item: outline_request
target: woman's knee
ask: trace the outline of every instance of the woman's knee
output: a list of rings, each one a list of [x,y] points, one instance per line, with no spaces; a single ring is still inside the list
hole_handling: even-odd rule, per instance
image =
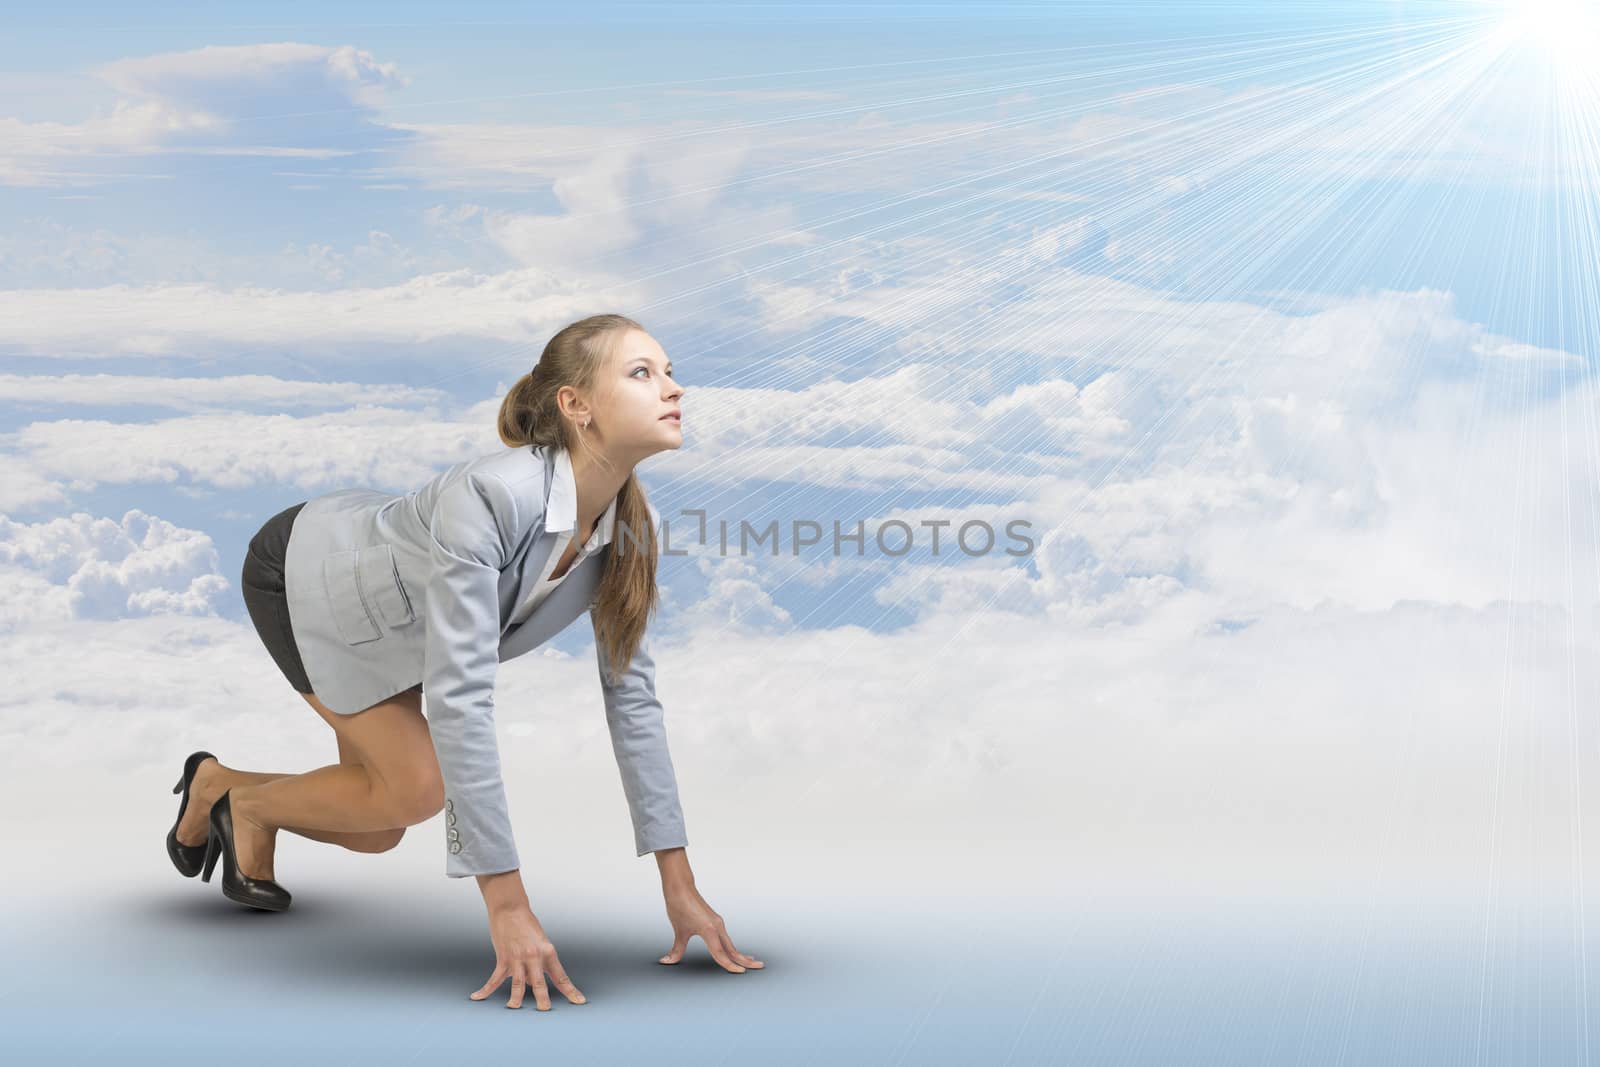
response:
[[[415,825],[433,818],[443,809],[445,797],[444,786],[436,767],[425,771],[412,772],[398,782],[386,781],[387,805],[393,818],[403,826]]]
[[[420,687],[415,687],[347,717],[330,711],[312,693],[302,695],[337,732],[341,762],[359,762],[367,769],[385,815],[397,826],[415,825],[436,816],[444,807],[445,789],[426,721],[422,716]]]
[[[368,769],[376,802],[391,826],[410,826],[429,820],[444,808],[445,789],[437,761],[431,758],[410,760],[400,766],[391,766],[385,771],[374,772],[370,765]]]
[[[374,853],[381,853],[389,851],[398,846],[405,833],[405,827],[400,827],[389,830],[374,831],[367,835],[358,851]]]

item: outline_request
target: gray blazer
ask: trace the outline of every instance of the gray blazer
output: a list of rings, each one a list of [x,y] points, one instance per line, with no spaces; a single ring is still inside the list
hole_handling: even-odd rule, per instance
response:
[[[414,490],[400,496],[369,489],[344,489],[310,499],[295,518],[285,557],[286,592],[295,641],[316,696],[337,714],[352,714],[421,683],[428,725],[445,786],[446,875],[455,877],[503,872],[521,867],[509,819],[494,723],[494,687],[498,663],[524,654],[562,630],[591,605],[610,551],[639,551],[644,531],[630,536],[619,521],[611,542],[567,576],[520,625],[505,622],[534,587],[559,536],[545,530],[556,452],[528,446],[504,449],[457,464]],[[597,639],[596,654],[608,727],[633,825],[637,855],[687,844],[647,637],[615,686],[607,678],[608,662]],[[652,537],[657,535],[660,517],[651,507]]]

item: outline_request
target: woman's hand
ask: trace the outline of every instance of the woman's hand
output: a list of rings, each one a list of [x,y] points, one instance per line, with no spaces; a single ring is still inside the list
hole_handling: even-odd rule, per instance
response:
[[[587,1001],[565,972],[552,945],[537,919],[525,903],[489,909],[490,932],[497,958],[496,968],[485,985],[470,995],[471,999],[482,1000],[497,990],[509,976],[513,981],[507,1008],[520,1008],[528,985],[532,984],[537,1011],[549,1011],[551,1006],[545,978],[546,972],[571,1003],[582,1004]]]
[[[676,938],[669,953],[658,961],[663,964],[676,964],[682,959],[690,937],[699,934],[715,960],[727,970],[734,973],[742,973],[747,969],[764,968],[764,962],[738,951],[729,936],[721,916],[713,910],[692,884],[669,885],[664,890],[666,909]]]

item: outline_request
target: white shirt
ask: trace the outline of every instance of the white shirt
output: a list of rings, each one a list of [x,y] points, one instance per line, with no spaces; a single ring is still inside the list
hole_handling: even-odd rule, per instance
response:
[[[596,525],[594,533],[580,549],[565,573],[556,579],[550,577],[572,541],[575,532],[577,499],[576,484],[569,453],[563,449],[556,452],[552,484],[546,505],[545,536],[554,536],[554,541],[540,577],[529,594],[513,614],[513,623],[519,624],[527,619],[542,600],[568,577],[589,557],[611,542],[618,500],[614,497]]]

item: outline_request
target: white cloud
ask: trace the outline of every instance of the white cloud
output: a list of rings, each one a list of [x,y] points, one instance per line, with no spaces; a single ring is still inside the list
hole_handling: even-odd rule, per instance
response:
[[[108,176],[109,161],[120,155],[145,153],[168,138],[190,133],[217,132],[222,124],[214,116],[180,111],[162,103],[118,101],[108,113],[78,123],[28,122],[8,117],[0,118],[0,183],[17,186],[42,186],[87,184],[102,181]]]
[[[26,354],[75,358],[86,348],[107,356],[167,355],[176,358],[213,358],[216,345],[249,345],[339,354],[352,345],[422,345],[449,337],[470,337],[525,345],[545,339],[561,325],[594,312],[595,279],[530,268],[486,276],[463,270],[419,276],[396,285],[317,292],[291,292],[255,287],[220,288],[208,285],[109,286],[95,289],[43,289],[0,291],[0,343]],[[635,286],[620,282],[608,287],[609,306],[631,306],[644,302]]]
[[[345,155],[390,135],[371,125],[369,113],[390,90],[407,82],[394,65],[377,61],[369,52],[352,47],[288,43],[218,46],[117,60],[90,72],[121,95],[106,112],[77,122],[30,122],[11,117],[0,120],[0,184],[45,186],[93,184],[118,176],[137,157],[180,151],[214,155],[278,155],[317,158]],[[285,117],[300,114],[298,124]]]
[[[245,374],[206,378],[97,374],[36,375],[0,374],[0,400],[10,401],[22,412],[30,406],[71,405],[101,409],[128,406],[145,406],[195,412],[220,409],[237,411],[254,407],[293,408],[341,407],[348,405],[406,405],[443,404],[448,396],[441,390],[379,384],[297,381],[266,375]]]
[[[944,850],[1012,844],[1030,856],[1056,849],[1132,882],[1158,869],[1189,884],[1256,883],[1288,863],[1309,878],[1359,862],[1383,863],[1388,878],[1435,877],[1481,868],[1482,828],[1492,820],[1566,840],[1570,774],[1549,775],[1551,745],[1594,746],[1594,726],[1552,693],[1593,691],[1600,655],[1591,631],[1572,636],[1560,610],[1504,603],[1476,610],[1409,603],[1381,613],[1277,610],[1238,630],[1201,633],[1212,606],[1201,597],[1127,625],[1083,627],[1000,614],[946,613],[889,636],[851,627],[812,633],[740,634],[719,626],[656,646],[658,681],[692,842],[702,851],[759,834],[800,847],[880,838]],[[94,769],[110,780],[167,771],[202,744],[247,770],[306,770],[332,760],[332,737],[283,680],[248,625],[213,617],[159,616],[29,627],[0,642],[0,667],[11,681],[0,699],[1,761],[8,781],[52,781],[60,769]],[[520,841],[544,841],[539,820],[552,794],[592,797],[593,819],[626,834],[591,651],[574,657],[530,655],[502,666],[496,696],[503,768]],[[1506,633],[1518,634],[1518,655],[1507,658]]]
[[[81,491],[108,484],[184,485],[236,490],[261,486],[293,486],[309,494],[355,484],[396,487],[421,483],[449,464],[499,446],[493,420],[497,399],[473,407],[461,421],[419,419],[417,412],[395,408],[373,407],[296,417],[284,415],[203,414],[145,423],[63,420],[30,424],[13,435],[13,452],[6,465]]]
[[[913,811],[946,844],[1001,818],[1014,834],[1101,847],[1283,853],[1287,840],[1356,847],[1391,815],[1395,795],[1465,796],[1495,768],[1498,720],[1512,710],[1537,731],[1562,729],[1561,700],[1506,705],[1508,691],[1594,683],[1596,533],[1576,507],[1576,527],[1552,520],[1600,481],[1582,425],[1600,401],[1589,382],[1512,401],[1484,393],[1481,372],[1537,370],[1433,293],[1366,295],[1293,317],[1242,304],[1183,308],[1128,287],[1083,287],[1053,318],[1071,342],[1034,341],[1065,372],[1083,352],[1119,354],[1123,363],[1083,381],[969,382],[927,363],[792,391],[700,388],[689,426],[707,438],[652,462],[651,473],[725,483],[745,477],[1001,497],[1004,503],[884,510],[879,517],[1027,516],[1059,532],[1035,554],[1036,579],[996,558],[904,565],[880,585],[881,562],[695,559],[707,592],[673,604],[674,631],[657,637],[658,680],[689,810],[785,827],[888,831]],[[13,624],[0,664],[21,678],[10,705],[64,726],[28,731],[31,761],[84,759],[74,742],[93,731],[109,761],[181,757],[181,725],[209,712],[220,667],[245,708],[294,700],[246,626],[215,620],[74,620],[47,552],[34,551],[0,614]],[[180,477],[202,484],[406,485],[489,444],[491,400],[449,423],[382,408],[281,420],[182,418],[128,431],[125,465],[71,445],[84,426],[36,423],[16,443],[60,479]],[[531,656],[504,669],[499,699],[508,777],[552,788],[578,771],[562,762],[601,741],[592,659]],[[910,612],[914,622],[893,634],[851,625],[819,630],[781,604],[784,582],[848,596],[859,580],[883,613]],[[1467,837],[1472,814],[1429,808],[1429,830]],[[118,670],[141,679],[139,696],[111,699]],[[1448,730],[1452,745],[1404,747]],[[70,669],[69,656],[99,664],[92,677]],[[402,427],[411,447],[398,456],[388,444]],[[64,551],[63,573],[88,554]]]
[[[261,104],[281,100],[291,89],[298,97],[314,99],[319,93],[328,104],[374,107],[382,103],[386,91],[409,83],[394,64],[378,62],[368,51],[348,45],[330,46],[291,42],[232,46],[207,46],[197,49],[121,59],[98,67],[93,73],[115,89],[129,95],[163,100],[241,117],[258,114]]]
[[[70,499],[68,488],[56,481],[50,473],[20,460],[15,456],[0,454],[0,463],[4,463],[5,477],[0,479],[0,513],[35,510],[48,505],[66,505]]]
[[[151,614],[209,614],[230,590],[230,583],[218,573],[218,556],[210,537],[133,509],[116,521],[80,513],[26,525],[0,514],[0,566],[7,574],[8,595],[0,605],[0,617],[14,629],[26,618],[31,622],[85,618],[112,619]]]
[[[790,614],[775,603],[761,581],[762,570],[744,558],[713,558],[701,555],[695,562],[705,583],[704,593],[682,607],[676,614],[680,627],[691,628],[724,626],[744,633],[787,629]]]
[[[971,831],[1217,861],[1235,844],[1276,861],[1341,859],[1330,839],[1362,847],[1382,830],[1400,864],[1429,865],[1450,842],[1473,855],[1487,820],[1532,816],[1560,781],[1534,778],[1554,741],[1593,751],[1593,725],[1570,712],[1596,682],[1595,390],[1574,355],[1535,348],[1461,319],[1448,293],[1371,293],[1326,300],[1298,315],[1238,302],[1192,303],[1056,267],[1103,236],[1078,219],[1027,234],[1018,257],[956,269],[956,249],[927,234],[884,244],[826,280],[752,284],[751,300],[809,326],[836,315],[863,328],[784,356],[784,374],[765,390],[696,386],[688,403],[690,447],[652,462],[651,473],[770,495],[774,484],[939,494],[951,504],[925,513],[892,499],[880,517],[1026,512],[1056,534],[1036,554],[1037,577],[995,560],[911,564],[890,572],[880,562],[695,560],[708,594],[679,604],[680,631],[657,643],[660,680],[693,827],[744,816],[781,835],[919,833],[946,846]],[[321,728],[285,686],[247,626],[210,616],[231,598],[207,535],[130,511],[119,520],[80,515],[4,525],[0,660],[10,765],[125,766],[183,755],[196,721],[223,733],[292,708],[309,733]],[[818,244],[784,219],[726,208],[741,174],[782,154],[830,165],[789,175],[813,194],[904,192],[906,175],[943,157],[951,176],[1031,158],[1062,143],[1049,128],[973,144],[985,124],[895,126],[871,116],[834,133],[835,160],[806,129],[779,150],[667,175],[642,198],[630,184],[655,168],[658,151],[599,153],[568,129],[530,147],[527,127],[413,127],[412,179],[519,189],[556,181],[563,215],[529,216],[441,206],[435,225],[477,230],[525,264],[576,252],[628,253],[677,198],[707,221]],[[337,352],[356,342],[401,347],[459,335],[505,343],[479,362],[525,363],[552,328],[585,313],[596,280],[532,267],[499,275],[455,272],[325,294],[209,285],[56,289],[0,296],[0,342],[44,354],[163,352],[211,360],[230,342]],[[452,419],[385,407],[294,417],[202,414],[133,425],[105,420],[34,422],[9,435],[2,507],[66,506],[71,494],[107,484],[174,484],[185,490],[293,485],[311,493],[358,483],[398,489],[493,445],[491,399]],[[121,106],[105,128],[15,128],[14,180],[75,181],[68,144],[78,131],[90,157],[218,135],[218,63],[215,56],[122,68],[124,89],[157,95]],[[592,657],[539,655],[507,667],[499,694],[508,776],[550,791],[568,771],[559,760],[601,731]],[[1159,153],[1206,131],[1172,122],[1171,100],[1148,92],[1070,130],[1073,153]],[[894,634],[851,625],[813,631],[780,604],[785,582],[871,602],[915,621]],[[268,94],[283,71],[319,70],[333,100],[357,100],[394,74],[296,52],[259,56],[244,82]],[[271,405],[319,406],[346,387],[356,402],[427,404],[428,393],[227,378]],[[1201,152],[1151,176],[1154,199],[1206,188],[1219,157]],[[1364,147],[1336,130],[1303,159],[1312,172]],[[940,153],[874,153],[918,132],[949,135]],[[347,269],[330,245],[297,248],[331,281]],[[227,151],[320,151],[241,142],[249,129],[228,127]],[[1234,116],[1245,99],[1197,93],[1196,105]],[[816,379],[845,360],[863,376],[849,383]],[[1108,255],[1147,256],[1138,242],[1111,240]],[[1148,106],[1166,121],[1139,141]],[[1404,836],[1413,811],[1434,835]],[[1497,373],[1531,391],[1494,389]],[[128,396],[155,392],[130,375]],[[61,379],[58,398],[89,383]]]
[[[990,360],[978,375],[919,361],[850,382],[822,381],[797,390],[695,387],[685,401],[689,446],[651,461],[652,479],[748,487],[728,513],[760,524],[762,485],[1006,496],[1044,529],[1061,526],[1061,542],[1041,550],[1037,584],[933,564],[914,571],[926,595],[905,605],[924,611],[989,590],[1003,604],[1063,605],[1096,617],[1143,610],[1150,597],[1203,585],[1230,589],[1240,602],[1312,606],[1327,597],[1370,609],[1400,599],[1465,595],[1475,604],[1494,598],[1503,543],[1489,529],[1466,539],[1456,529],[1477,505],[1464,486],[1452,497],[1437,470],[1458,470],[1437,442],[1459,438],[1461,412],[1473,410],[1488,475],[1478,488],[1515,496],[1529,492],[1496,458],[1529,410],[1478,388],[1481,375],[1520,350],[1456,316],[1447,293],[1368,294],[1295,316],[1245,304],[1201,305],[1168,301],[1133,286],[1062,276],[985,325],[991,343],[1070,371],[1115,358],[1121,366],[1086,370],[1083,385],[1060,378],[995,387],[1006,365]],[[13,507],[104,484],[150,483],[231,489],[291,484],[308,495],[350,483],[402,489],[429,478],[438,466],[493,446],[491,398],[453,418],[379,407],[289,420],[281,416],[198,416],[132,425],[71,420],[31,423],[12,436]],[[1579,486],[1593,463],[1573,446],[1563,463],[1572,480],[1549,482],[1548,494]],[[1449,541],[1472,568],[1451,575],[1431,565],[1439,543]],[[1400,427],[1427,407],[1436,437],[1411,440]],[[856,297],[855,314],[898,322],[898,312]],[[1578,425],[1583,394],[1573,393],[1567,418]],[[1542,598],[1555,595],[1553,572],[1538,579]],[[402,431],[415,447],[396,452],[391,439]],[[1395,462],[1426,454],[1439,468]],[[108,458],[100,442],[115,438],[118,452]]]
[[[432,246],[425,251],[382,230],[370,230],[363,238],[346,241],[285,241],[274,251],[258,254],[228,250],[228,234],[209,231],[177,234],[126,227],[72,226],[45,217],[23,218],[0,235],[0,286],[25,291],[72,289],[83,291],[120,282],[137,287],[207,282],[223,292],[238,285],[279,290],[346,288],[394,284],[423,273],[458,268],[474,250]]]

